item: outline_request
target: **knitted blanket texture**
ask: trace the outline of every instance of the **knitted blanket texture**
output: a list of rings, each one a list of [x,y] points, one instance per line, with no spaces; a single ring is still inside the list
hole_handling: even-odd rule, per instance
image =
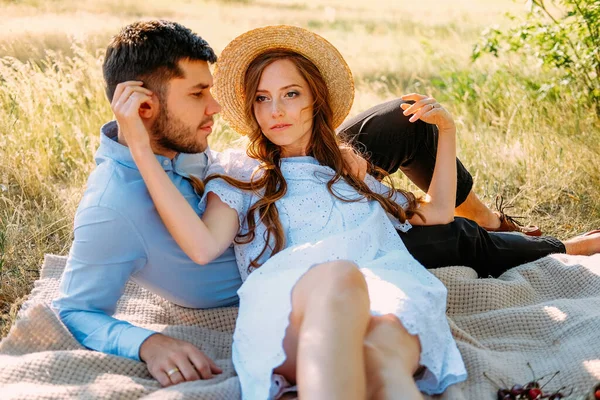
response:
[[[565,393],[573,392],[572,399],[582,399],[600,379],[600,255],[588,257],[554,255],[512,269],[497,279],[478,279],[474,270],[466,267],[448,267],[431,270],[448,288],[448,316],[451,329],[466,364],[469,376],[467,381],[449,388],[443,395],[434,397],[445,400],[495,399],[498,387],[482,376],[484,372],[499,382],[523,385],[533,379],[527,363],[531,364],[537,377],[561,371],[543,391],[548,392],[566,385]],[[0,399],[200,399],[240,399],[239,385],[231,360],[231,342],[237,311],[236,307],[202,310],[189,309],[177,306],[130,282],[118,306],[115,317],[195,344],[225,370],[212,380],[188,382],[164,389],[150,376],[144,363],[87,350],[75,340],[49,307],[51,300],[57,296],[60,279],[66,261],[65,257],[47,255],[30,297],[24,304],[8,336],[0,342]]]

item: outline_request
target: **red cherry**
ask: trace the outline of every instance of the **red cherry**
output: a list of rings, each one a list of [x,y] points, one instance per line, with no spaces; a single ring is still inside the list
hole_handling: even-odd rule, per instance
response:
[[[511,388],[510,393],[511,395],[516,396],[521,395],[524,391],[523,387],[521,385],[517,384],[516,384]]]
[[[596,400],[600,400],[600,389],[596,390],[594,395]]]
[[[542,392],[541,390],[537,388],[533,388],[528,391],[528,396],[530,400],[534,400],[540,398],[542,394]]]

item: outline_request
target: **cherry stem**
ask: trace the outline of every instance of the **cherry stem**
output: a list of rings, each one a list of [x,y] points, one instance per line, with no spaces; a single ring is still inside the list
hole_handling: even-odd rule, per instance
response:
[[[564,396],[567,397],[571,396],[574,390],[574,388],[571,388],[571,390],[568,395]],[[561,389],[561,390],[566,388],[566,386],[562,388]]]
[[[543,389],[548,383],[552,381],[552,379],[558,375],[560,371],[558,371],[552,375],[552,377],[539,389]],[[560,388],[559,391],[561,390]]]
[[[501,389],[504,387],[500,385],[494,380],[485,373],[487,372],[483,372],[484,377],[485,377],[491,382],[495,385],[498,386],[499,389]],[[507,387],[505,386],[504,386],[505,388]]]
[[[528,361],[527,364],[527,365],[531,371],[533,378],[532,382],[537,382],[535,376],[535,374],[531,365]]]

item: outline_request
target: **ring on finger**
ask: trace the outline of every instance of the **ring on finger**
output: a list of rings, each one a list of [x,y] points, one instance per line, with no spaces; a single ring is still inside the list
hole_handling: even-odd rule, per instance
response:
[[[172,375],[177,373],[180,372],[179,368],[175,367],[167,371],[166,372],[166,373],[170,379],[172,376]]]

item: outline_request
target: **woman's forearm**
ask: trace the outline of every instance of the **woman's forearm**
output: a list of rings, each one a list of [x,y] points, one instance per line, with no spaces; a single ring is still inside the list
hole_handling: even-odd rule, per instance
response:
[[[131,148],[132,154],[158,212],[168,230],[184,252],[195,262],[202,265],[210,262],[220,255],[231,243],[237,231],[237,214],[234,221],[236,229],[232,227],[225,232],[218,230],[213,233],[200,218],[169,178],[150,149],[141,149]],[[229,208],[229,212],[235,212]],[[231,237],[231,231],[235,231]]]
[[[439,132],[435,167],[425,201],[421,206],[419,210],[425,221],[417,214],[411,218],[410,222],[421,225],[425,224],[429,225],[446,224],[453,220],[455,204],[457,182],[456,171],[456,127],[451,114],[432,97],[412,93],[402,96],[402,100],[415,102],[400,104],[405,116],[411,115],[408,122],[414,122],[420,119],[426,123],[437,125]]]
[[[436,161],[432,178],[427,195],[431,207],[435,209],[435,216],[436,222],[443,221],[451,222],[453,218],[456,199],[457,181],[456,177],[457,173],[456,166],[456,129],[453,125],[448,127],[440,127],[439,131]]]

